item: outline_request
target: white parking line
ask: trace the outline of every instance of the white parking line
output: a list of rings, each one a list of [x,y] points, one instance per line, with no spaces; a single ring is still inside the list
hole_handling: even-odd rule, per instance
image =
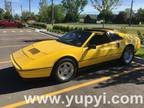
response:
[[[17,31],[10,31],[14,33]]]
[[[0,49],[4,48],[8,48],[19,47],[23,47],[27,45],[25,44],[23,45],[12,45],[0,46]]]
[[[7,31],[3,31],[3,33],[7,33]]]
[[[10,38],[4,38],[0,39],[2,41],[10,41],[23,40],[48,40],[45,38],[46,39],[40,38],[32,38],[26,37],[28,38],[20,37],[18,38],[14,38],[16,39]]]
[[[30,33],[31,32],[33,31],[26,31]]]
[[[12,61],[9,60],[5,61],[0,61],[0,64],[7,64],[11,62]]]

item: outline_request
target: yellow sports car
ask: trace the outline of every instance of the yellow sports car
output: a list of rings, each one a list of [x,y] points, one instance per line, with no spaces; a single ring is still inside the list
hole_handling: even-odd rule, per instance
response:
[[[55,40],[49,40],[36,43],[35,43],[20,50],[10,55],[12,63],[22,78],[36,78],[49,77],[51,76],[56,80],[60,82],[65,82],[70,80],[74,78],[79,68],[81,68],[92,65],[117,59],[119,59],[119,62],[126,64],[129,64],[133,60],[134,54],[139,47],[141,46],[140,39],[136,37],[110,29],[93,29],[89,30],[79,30],[70,32],[62,36]]]

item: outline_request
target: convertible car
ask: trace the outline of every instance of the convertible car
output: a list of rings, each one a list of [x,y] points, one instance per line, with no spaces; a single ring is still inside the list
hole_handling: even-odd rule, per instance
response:
[[[140,39],[135,36],[132,36],[125,33],[122,33],[118,31],[110,29],[92,29],[90,30],[79,30],[70,32],[62,36],[57,39],[53,40],[42,41],[31,45],[21,49],[10,56],[11,58],[12,63],[18,72],[21,77],[25,79],[33,78],[52,77],[56,80],[60,82],[66,82],[72,80],[75,76],[78,71],[78,69],[92,65],[113,60],[118,60],[119,63],[127,64],[131,63],[134,57],[134,55],[137,50],[141,46]]]

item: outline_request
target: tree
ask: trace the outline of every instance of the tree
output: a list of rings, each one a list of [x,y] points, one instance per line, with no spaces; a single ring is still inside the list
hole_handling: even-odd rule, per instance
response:
[[[124,11],[123,11],[119,12],[119,13],[116,18],[115,21],[115,23],[120,24],[128,24],[129,15]]]
[[[50,23],[51,19],[50,15],[51,17],[51,7],[47,5],[46,5],[42,7],[39,13],[40,18],[39,16],[41,22],[43,22]]]
[[[100,12],[104,10],[111,11],[117,6],[120,0],[90,0],[94,7],[96,9]]]
[[[17,14],[14,15],[14,20],[20,20],[20,16]]]
[[[109,16],[109,13],[112,13],[112,11],[118,4],[120,0],[90,0],[94,8],[99,11],[101,15],[103,18],[103,20],[107,20],[107,16]]]
[[[13,18],[10,12],[8,11],[7,10],[4,14],[4,19],[11,20]]]
[[[131,9],[130,8],[126,8],[125,11],[130,17],[130,13]],[[134,13],[134,12],[133,11],[133,13]]]
[[[47,0],[40,0],[39,5],[40,9],[39,7],[39,13],[43,8],[43,7],[47,6]]]
[[[127,12],[128,18],[129,25],[134,24],[138,24],[138,20],[137,15],[134,11],[129,8],[127,8],[128,9],[125,9],[126,14]],[[132,14],[131,12],[132,10]]]
[[[0,20],[3,19],[4,11],[1,7],[0,10]]]
[[[140,8],[139,10],[138,8],[137,14],[137,18],[139,22],[144,22],[144,9]]]
[[[47,0],[40,0],[39,5],[40,9],[44,6],[48,5],[47,4]]]
[[[46,5],[44,6],[43,6],[39,13],[39,18],[41,22],[43,22],[50,23],[51,21],[52,11],[51,13],[52,9],[52,6],[50,5]],[[61,22],[63,22],[64,18],[64,10],[62,5],[54,5],[54,21],[58,23]]]
[[[23,21],[27,21],[28,19],[35,20],[35,16],[34,13],[29,12],[27,11],[23,11],[22,14],[21,18]]]
[[[5,8],[5,10],[11,13],[12,13],[12,1],[10,0],[4,0]]]
[[[86,5],[87,5],[88,1],[86,0],[62,0],[62,4],[65,10],[66,16],[65,17],[65,21],[68,22],[75,22],[79,21],[79,18],[80,14],[83,10]]]
[[[38,14],[35,15],[35,20],[38,22],[40,22],[40,17],[42,17]]]
[[[65,17],[64,13],[64,9],[62,5],[55,5],[54,8],[54,18],[56,23],[59,23],[64,21],[64,17]]]
[[[112,11],[108,11],[104,10],[100,12],[98,16],[98,18],[99,20],[104,18],[105,22],[108,23],[112,22],[112,19],[113,15]]]

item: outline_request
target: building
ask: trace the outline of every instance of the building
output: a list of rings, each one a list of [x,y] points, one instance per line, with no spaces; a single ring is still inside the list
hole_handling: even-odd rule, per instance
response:
[[[95,15],[86,15],[84,19],[84,23],[96,23],[97,21],[97,16]]]
[[[97,15],[91,14],[85,15],[87,14],[84,14],[80,16],[80,23],[96,23],[97,21]]]

